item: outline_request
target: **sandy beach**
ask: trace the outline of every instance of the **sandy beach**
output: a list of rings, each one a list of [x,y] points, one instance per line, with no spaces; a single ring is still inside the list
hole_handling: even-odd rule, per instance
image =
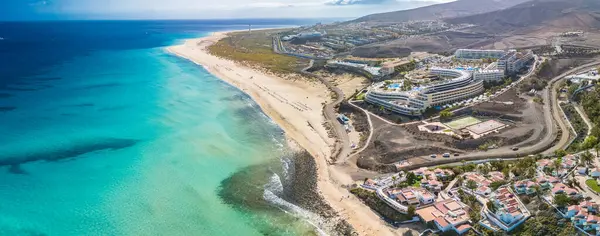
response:
[[[167,48],[170,52],[199,64],[215,76],[245,92],[257,103],[266,114],[284,130],[288,138],[292,139],[305,149],[314,157],[317,164],[318,179],[317,184],[320,193],[329,204],[335,210],[353,226],[360,235],[395,235],[404,230],[395,230],[386,225],[372,210],[362,203],[340,185],[353,183],[349,174],[334,167],[328,165],[327,161],[330,157],[335,140],[329,137],[327,131],[323,125],[325,121],[322,110],[323,104],[330,102],[330,94],[325,86],[313,80],[301,79],[282,78],[221,58],[212,55],[207,52],[206,47],[226,36],[226,32],[218,32],[206,37],[188,40],[183,44]]]

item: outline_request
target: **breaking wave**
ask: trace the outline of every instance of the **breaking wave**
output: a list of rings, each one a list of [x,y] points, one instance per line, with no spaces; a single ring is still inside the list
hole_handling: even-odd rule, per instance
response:
[[[328,235],[323,228],[325,227],[326,221],[318,215],[302,208],[284,199],[286,192],[286,187],[288,187],[293,180],[294,176],[293,160],[289,158],[285,158],[281,158],[282,168],[282,173],[284,178],[284,182],[282,179],[277,173],[273,172],[268,182],[264,186],[263,198],[272,205],[293,216],[303,220],[314,227],[316,232],[320,235]]]

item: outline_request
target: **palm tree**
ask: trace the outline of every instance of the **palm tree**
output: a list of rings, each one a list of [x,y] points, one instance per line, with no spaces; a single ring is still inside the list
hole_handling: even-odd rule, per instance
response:
[[[468,180],[466,184],[466,187],[470,189],[472,191],[477,188],[477,183],[473,180]]]
[[[583,163],[588,164],[588,165],[593,161],[594,157],[589,151],[588,151],[584,152],[584,153],[580,155],[580,157]]]
[[[542,195],[541,191],[541,187],[540,186],[536,184],[535,186],[534,184],[534,187],[536,194],[539,200],[540,198],[541,200],[541,193]]]
[[[554,160],[552,164],[552,167],[556,170],[558,171],[561,165],[561,161],[562,163],[561,159],[558,159],[558,158]]]

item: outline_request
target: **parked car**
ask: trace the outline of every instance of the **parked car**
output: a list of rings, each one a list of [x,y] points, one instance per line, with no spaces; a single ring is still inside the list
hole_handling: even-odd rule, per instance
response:
[[[459,153],[454,153],[453,155],[456,157],[460,155]]]
[[[450,157],[450,153],[444,153],[443,156],[445,158],[449,158]]]
[[[438,156],[435,154],[430,155],[431,158],[436,158]]]
[[[513,147],[512,150],[515,151],[519,150],[519,148],[517,147]]]

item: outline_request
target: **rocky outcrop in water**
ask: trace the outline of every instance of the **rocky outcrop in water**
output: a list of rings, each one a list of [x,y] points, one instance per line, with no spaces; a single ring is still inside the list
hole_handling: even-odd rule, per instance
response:
[[[315,160],[307,151],[296,153],[294,164],[295,173],[291,190],[294,201],[298,203],[298,205],[310,211],[318,214],[324,218],[331,234],[336,235],[352,235],[356,234],[352,226],[339,216],[326,202],[318,192],[317,185],[317,173]]]

